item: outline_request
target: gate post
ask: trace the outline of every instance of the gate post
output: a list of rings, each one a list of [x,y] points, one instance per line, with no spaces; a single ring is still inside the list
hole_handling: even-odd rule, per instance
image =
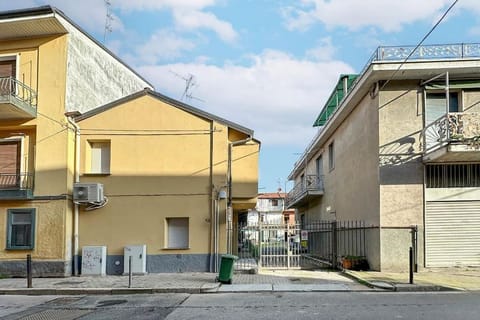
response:
[[[332,268],[336,269],[337,267],[337,253],[338,255],[337,248],[337,221],[333,221],[331,224],[332,240],[332,258],[331,265],[332,263]]]
[[[290,237],[289,226],[288,222],[286,226],[287,238],[286,246],[287,254],[287,269],[290,269],[290,259],[291,255],[290,248]]]
[[[258,268],[260,269],[262,266],[262,244],[263,230],[263,226],[261,221],[259,221],[258,226],[258,243],[257,247],[258,249]]]

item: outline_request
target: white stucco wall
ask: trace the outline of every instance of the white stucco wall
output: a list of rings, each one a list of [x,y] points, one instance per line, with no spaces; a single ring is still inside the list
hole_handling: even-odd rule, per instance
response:
[[[89,110],[103,105],[123,97],[139,91],[147,87],[152,89],[154,88],[105,50],[68,22],[60,17],[58,18],[68,31],[67,66],[66,111],[79,111],[83,113]]]

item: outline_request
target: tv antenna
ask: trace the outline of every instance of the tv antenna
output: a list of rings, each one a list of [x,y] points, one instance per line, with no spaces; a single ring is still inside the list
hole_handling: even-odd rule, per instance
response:
[[[170,72],[179,78],[185,81],[185,88],[182,95],[181,100],[183,100],[188,101],[193,99],[205,102],[204,100],[197,98],[192,95],[192,91],[193,87],[198,86],[199,86],[196,81],[196,77],[192,74],[189,73],[187,76],[182,75],[170,70]]]
[[[104,0],[104,1],[106,8],[106,14],[104,32],[104,36],[103,43],[107,42],[106,41],[106,39],[107,33],[111,33],[113,30],[112,26],[112,22],[114,19],[114,18],[111,11],[111,1],[113,0]]]

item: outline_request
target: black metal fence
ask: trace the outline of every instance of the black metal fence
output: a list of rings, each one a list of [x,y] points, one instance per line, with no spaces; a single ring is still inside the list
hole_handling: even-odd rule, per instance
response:
[[[240,257],[235,266],[236,270],[250,270],[258,268],[299,268],[313,265],[336,268],[343,268],[345,260],[354,260],[359,268],[368,269],[368,248],[374,245],[373,241],[380,241],[379,235],[380,229],[393,229],[411,233],[411,244],[406,244],[413,248],[416,262],[417,250],[417,230],[416,226],[394,227],[383,227],[368,225],[363,221],[304,221],[300,224],[291,225],[283,224],[237,224],[238,241],[235,253]]]
[[[342,257],[347,257],[366,258],[367,252],[366,230],[370,228],[366,226],[364,221],[313,221],[305,223],[302,229],[308,236],[306,257],[332,267],[337,267]]]

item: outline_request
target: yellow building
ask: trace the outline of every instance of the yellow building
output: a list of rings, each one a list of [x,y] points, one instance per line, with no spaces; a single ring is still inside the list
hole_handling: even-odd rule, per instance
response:
[[[236,218],[234,213],[254,206],[257,187],[259,143],[253,139],[252,131],[154,92],[152,85],[81,29],[60,11],[49,6],[0,13],[0,274],[23,275],[26,254],[32,254],[35,275],[47,276],[66,275],[79,272],[81,249],[87,245],[101,245],[107,248],[107,272],[112,273],[123,272],[123,246],[136,244],[146,245],[148,271],[216,270],[215,254],[229,251],[228,217]],[[72,200],[75,182],[103,184],[106,199],[92,204]],[[179,236],[172,236],[172,230],[179,230]]]
[[[80,174],[82,183],[102,183],[108,203],[100,209],[80,214],[80,247],[94,245],[106,245],[108,249],[107,273],[118,274],[124,271],[123,259],[124,247],[132,245],[146,245],[147,253],[146,272],[215,271],[214,255],[232,251],[231,237],[227,233],[231,226],[227,211],[230,193],[233,212],[232,219],[236,219],[239,213],[255,206],[257,184],[259,143],[252,139],[253,131],[152,91],[146,89],[78,116],[76,120],[80,128],[81,145]],[[229,171],[233,182],[230,189]]]

